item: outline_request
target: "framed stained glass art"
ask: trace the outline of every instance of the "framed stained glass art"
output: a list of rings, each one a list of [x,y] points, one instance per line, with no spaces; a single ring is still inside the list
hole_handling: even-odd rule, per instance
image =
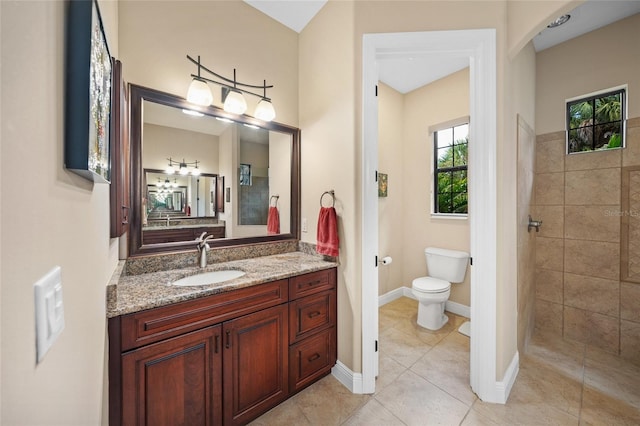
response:
[[[110,54],[97,1],[93,0],[71,0],[68,7],[67,54],[65,68],[66,72],[65,127],[65,168],[95,182],[110,183],[110,137],[112,97],[112,58]]]

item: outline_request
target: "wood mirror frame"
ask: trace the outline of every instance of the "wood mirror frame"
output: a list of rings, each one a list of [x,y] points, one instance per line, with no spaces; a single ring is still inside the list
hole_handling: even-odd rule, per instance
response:
[[[289,134],[292,138],[291,157],[291,185],[290,192],[291,200],[290,223],[290,233],[284,234],[245,237],[239,238],[225,238],[210,240],[209,245],[213,248],[227,247],[258,243],[300,239],[300,129],[275,122],[265,122],[246,115],[240,116],[228,113],[221,109],[214,106],[200,107],[190,103],[183,98],[167,93],[129,83],[131,142],[130,150],[131,166],[131,200],[129,246],[129,256],[141,256],[164,252],[196,251],[196,243],[192,241],[154,244],[143,244],[142,237],[142,176],[144,172],[142,162],[142,153],[143,101],[148,101],[172,107],[198,111],[206,115],[231,120],[237,123],[257,126],[266,130]]]

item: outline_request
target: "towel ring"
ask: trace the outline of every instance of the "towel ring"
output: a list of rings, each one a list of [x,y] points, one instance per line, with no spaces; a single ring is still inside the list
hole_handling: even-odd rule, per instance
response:
[[[269,205],[272,206],[272,201],[274,198],[276,199],[274,207],[277,207],[277,203],[279,198],[279,195],[272,195],[269,200]]]
[[[326,191],[321,195],[320,202],[320,206],[323,207],[322,201],[323,203],[323,197],[326,195],[330,195],[332,198],[332,207],[335,207],[335,194],[334,190],[328,190],[330,191]]]

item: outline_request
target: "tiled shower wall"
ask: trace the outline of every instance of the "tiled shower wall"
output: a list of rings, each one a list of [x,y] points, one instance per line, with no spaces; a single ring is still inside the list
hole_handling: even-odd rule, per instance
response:
[[[640,180],[640,127],[640,118],[627,120],[627,140],[625,149],[569,155],[565,155],[565,132],[557,132],[537,136],[535,192],[534,199],[536,219],[542,220],[543,224],[536,238],[536,295],[535,308],[536,328],[560,334],[565,338],[589,344],[619,355],[640,365],[640,279],[640,275],[629,274],[640,259],[640,232],[634,231],[640,223],[640,189],[633,184],[634,179]]]

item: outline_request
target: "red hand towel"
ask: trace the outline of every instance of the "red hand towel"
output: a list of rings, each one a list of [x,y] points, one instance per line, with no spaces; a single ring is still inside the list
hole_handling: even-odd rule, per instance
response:
[[[336,210],[332,207],[321,207],[319,214],[317,230],[317,244],[316,249],[317,253],[334,257],[338,257],[339,253],[339,243]]]
[[[268,211],[267,228],[267,234],[280,234],[279,212],[277,208],[278,207],[270,206]]]

